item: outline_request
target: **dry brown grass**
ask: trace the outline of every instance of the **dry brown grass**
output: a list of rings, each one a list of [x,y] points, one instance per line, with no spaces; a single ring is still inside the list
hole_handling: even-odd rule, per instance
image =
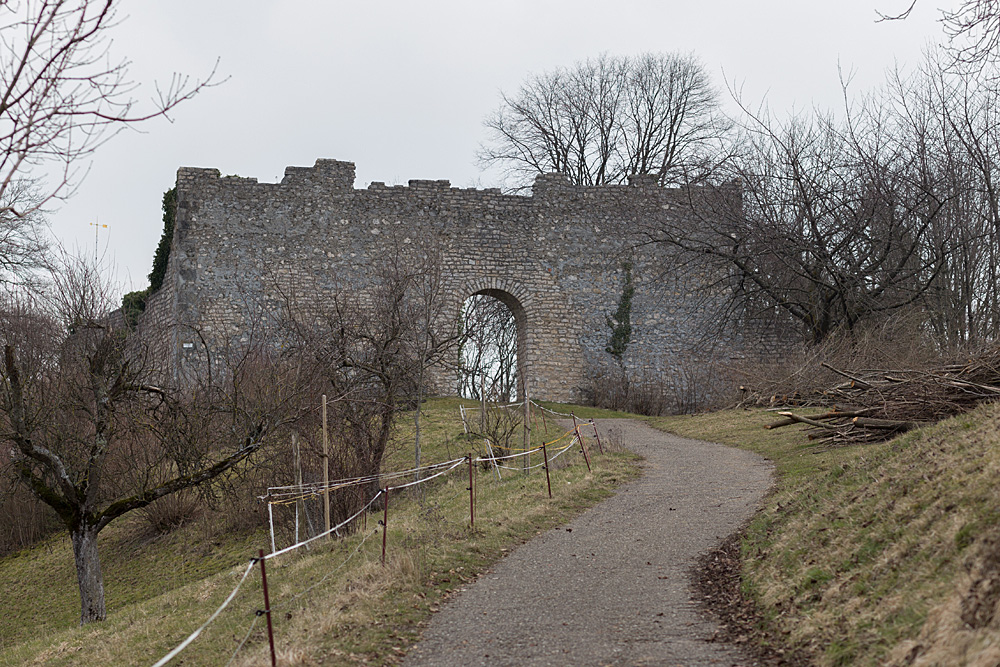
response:
[[[972,553],[967,557],[951,591],[929,614],[927,620],[918,636],[901,642],[890,654],[887,664],[928,666],[937,665],[970,665],[990,667],[1000,664],[1000,570],[1000,538],[995,529],[992,534],[979,541]]]

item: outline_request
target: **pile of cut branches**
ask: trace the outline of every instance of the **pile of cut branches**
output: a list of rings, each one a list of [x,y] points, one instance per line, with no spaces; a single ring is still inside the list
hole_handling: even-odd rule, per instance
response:
[[[963,363],[946,365],[928,370],[895,370],[875,369],[848,371],[837,369],[824,362],[823,366],[845,380],[824,391],[821,401],[831,409],[823,414],[806,416],[787,411],[777,412],[782,419],[764,427],[775,428],[798,423],[807,425],[808,438],[838,444],[851,444],[882,441],[909,430],[969,411],[981,403],[1000,399],[1000,345],[990,348]]]

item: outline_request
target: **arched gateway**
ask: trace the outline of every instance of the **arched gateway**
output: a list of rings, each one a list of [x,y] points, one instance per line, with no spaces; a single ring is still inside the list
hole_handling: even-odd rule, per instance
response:
[[[180,168],[177,178],[177,216],[167,275],[163,287],[149,302],[144,320],[164,325],[160,352],[178,369],[197,346],[196,330],[201,335],[239,337],[253,316],[248,303],[266,303],[275,285],[285,285],[308,302],[321,303],[326,292],[371,283],[373,266],[388,257],[406,263],[408,254],[433,249],[438,260],[445,318],[457,318],[467,297],[481,292],[498,298],[508,304],[518,322],[520,378],[526,378],[533,398],[563,401],[588,400],[595,374],[609,362],[610,317],[617,311],[625,286],[626,264],[636,289],[631,304],[632,337],[625,356],[631,368],[667,371],[691,350],[706,324],[705,302],[677,280],[667,257],[658,256],[655,244],[643,244],[659,216],[692,217],[691,190],[666,189],[640,177],[627,186],[575,187],[556,174],[538,177],[531,196],[503,195],[498,189],[455,189],[446,181],[410,181],[408,187],[373,183],[366,189],[354,189],[354,163],[319,159],[312,168],[288,167],[280,184],[259,183],[254,179],[221,176],[215,169]],[[454,384],[442,384],[439,389],[450,393]]]

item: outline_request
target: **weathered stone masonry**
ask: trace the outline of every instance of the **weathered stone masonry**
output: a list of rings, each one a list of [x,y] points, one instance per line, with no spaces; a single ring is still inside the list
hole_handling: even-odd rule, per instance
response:
[[[632,308],[633,337],[626,358],[631,367],[651,367],[666,371],[689,352],[705,325],[702,303],[669,277],[671,267],[648,246],[632,249],[642,239],[643,223],[652,216],[690,216],[687,191],[663,189],[639,177],[630,186],[574,187],[558,174],[538,177],[531,197],[504,195],[499,190],[455,189],[446,181],[410,181],[408,187],[373,183],[366,189],[354,189],[354,163],[319,159],[312,168],[288,167],[280,184],[259,183],[254,179],[221,176],[215,169],[180,168],[177,177],[178,209],[169,266],[163,288],[151,299],[143,321],[170,333],[159,340],[162,355],[178,369],[197,344],[196,329],[210,337],[238,339],[269,297],[274,278],[317,303],[334,288],[370,282],[372,267],[390,251],[433,241],[440,252],[447,310],[457,318],[464,300],[485,291],[511,305],[519,324],[520,360],[533,398],[576,402],[588,398],[595,370],[609,361],[607,316],[616,310],[622,290],[622,261],[631,257],[637,289]],[[455,384],[438,389],[453,392]]]

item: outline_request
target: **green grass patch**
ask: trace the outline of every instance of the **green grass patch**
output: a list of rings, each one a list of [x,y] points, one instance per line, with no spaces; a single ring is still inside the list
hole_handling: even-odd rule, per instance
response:
[[[381,565],[380,513],[370,513],[358,533],[267,562],[279,664],[355,664],[366,660],[388,665],[399,660],[438,605],[516,546],[568,520],[613,493],[614,488],[638,474],[638,457],[624,452],[593,455],[593,472],[588,472],[578,451],[569,451],[551,466],[553,499],[547,497],[544,471],[501,471],[502,481],[489,471],[476,469],[476,530],[469,527],[468,473],[465,467],[426,485],[424,492],[397,492],[390,500],[386,566]],[[99,537],[109,612],[107,622],[78,627],[79,603],[69,539],[60,535],[31,550],[0,559],[0,579],[8,584],[4,615],[0,616],[0,665],[151,665],[202,624],[228,595],[258,548],[270,549],[266,530],[234,536],[197,520],[166,535],[154,535],[138,516],[109,526]],[[264,606],[257,567],[228,608],[176,661],[180,664],[226,664],[242,639],[247,641],[233,665],[263,664],[268,651],[264,622],[254,612]],[[423,462],[427,463],[463,456],[472,444],[464,434],[455,399],[433,399],[422,407]],[[412,419],[399,421],[398,443],[386,461],[390,470],[412,467]],[[563,430],[549,422],[549,432],[540,426],[532,430],[532,443],[557,437]]]

